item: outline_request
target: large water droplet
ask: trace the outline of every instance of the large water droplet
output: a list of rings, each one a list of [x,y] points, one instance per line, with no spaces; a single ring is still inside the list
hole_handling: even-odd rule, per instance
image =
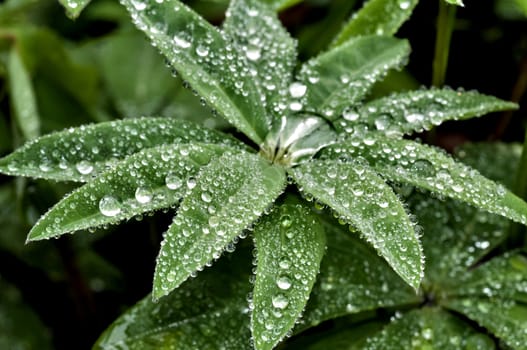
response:
[[[291,286],[291,280],[286,276],[282,276],[277,279],[276,283],[279,288],[283,290],[288,290]]]
[[[152,193],[150,190],[150,189],[143,187],[139,187],[136,189],[135,196],[136,199],[139,203],[144,204],[145,204],[151,201],[152,199]]]
[[[201,195],[202,200],[207,203],[210,203],[212,201],[212,197],[210,193],[208,192],[203,192]]]
[[[282,294],[278,294],[272,297],[272,303],[275,308],[281,309],[285,309],[287,306],[289,302],[287,298]]]
[[[175,190],[179,189],[182,186],[183,182],[177,175],[173,173],[170,173],[166,176],[165,181],[166,185],[168,189]]]
[[[300,98],[304,96],[307,90],[307,86],[303,84],[298,82],[295,82],[290,85],[289,90],[291,97],[296,98]]]
[[[248,46],[246,52],[246,57],[250,60],[252,61],[256,61],[260,59],[261,55],[261,51],[260,47],[256,46]]]
[[[89,162],[84,160],[82,161],[81,161],[76,164],[76,168],[79,173],[83,175],[87,175],[91,173],[92,172],[94,168],[92,164]]]
[[[117,215],[121,212],[121,204],[118,199],[112,196],[108,195],[102,198],[99,202],[99,209],[101,213],[105,216],[109,217],[113,217]]]

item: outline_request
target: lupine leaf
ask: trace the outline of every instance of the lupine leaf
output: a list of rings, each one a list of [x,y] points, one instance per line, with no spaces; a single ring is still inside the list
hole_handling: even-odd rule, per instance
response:
[[[282,25],[271,8],[258,0],[233,0],[230,4],[223,27],[225,34],[232,39],[237,51],[245,54],[247,66],[255,71],[255,82],[264,94],[268,113],[278,115],[286,105],[288,98],[287,92],[292,79],[292,72],[296,65],[296,43]]]
[[[343,221],[354,225],[398,274],[411,286],[415,289],[419,287],[424,267],[420,243],[413,226],[402,204],[389,186],[370,168],[355,162],[341,163],[334,161],[313,161],[293,169],[291,173],[303,192],[312,196],[334,210]]]
[[[334,41],[332,46],[338,46],[354,37],[374,34],[379,35],[393,35],[399,28],[410,16],[414,8],[417,4],[419,0],[369,0],[359,11],[352,16],[348,23],[346,23]]]
[[[201,171],[193,188],[183,201],[173,223],[166,234],[158,257],[154,279],[153,298],[158,299],[176,288],[192,274],[209,262],[220,255],[227,245],[237,238],[246,229],[271,205],[284,189],[286,179],[282,168],[271,165],[258,156],[246,153],[237,155],[227,155],[213,161]]]
[[[361,240],[350,233],[347,227],[336,223],[335,219],[324,216],[323,222],[327,240],[327,251],[322,262],[319,276],[303,316],[296,329],[309,328],[329,319],[384,307],[421,303],[422,297],[416,294],[387,264],[378,254]]]
[[[447,89],[433,89],[399,93],[372,101],[363,105],[357,109],[350,108],[345,111],[337,126],[345,131],[353,131],[353,126],[359,124],[366,124],[370,130],[375,130],[388,135],[399,135],[428,130],[448,120],[462,120],[484,115],[491,112],[516,109],[517,104],[501,100],[492,96],[483,95],[476,92],[464,92]]]
[[[316,112],[331,120],[337,119],[346,107],[354,104],[362,99],[373,85],[377,81],[384,77],[390,68],[398,68],[404,63],[408,56],[410,49],[407,41],[389,37],[370,36],[356,38],[309,61],[302,68],[298,77],[297,96],[304,96],[300,101],[304,104],[304,110]],[[300,87],[303,87],[302,92],[300,95]]]
[[[260,350],[273,348],[294,326],[305,306],[318,273],[325,248],[325,236],[323,227],[311,210],[303,204],[285,204],[277,208],[256,226],[254,234],[257,264],[253,295],[253,306],[251,327],[256,350]]]
[[[60,3],[65,7],[67,15],[71,18],[73,19],[77,18],[85,7],[89,4],[91,0],[59,0]]]
[[[120,162],[113,168],[103,173],[97,178],[76,190],[58,203],[35,224],[29,235],[28,240],[36,240],[53,237],[66,233],[114,223],[157,209],[165,208],[176,205],[187,189],[201,167],[207,164],[214,158],[231,149],[225,146],[202,144],[186,144],[182,145],[165,145],[144,150]]]
[[[222,33],[185,5],[176,0],[167,0],[160,2],[149,0],[121,0],[132,16],[136,26],[147,34],[154,44],[168,60],[181,76],[185,80],[200,94],[209,105],[215,109],[226,119],[256,143],[260,144],[267,133],[271,122],[270,117],[265,111],[265,105],[261,100],[261,92],[254,83],[245,59],[239,55]]]
[[[388,138],[374,133],[370,133],[358,138],[353,137],[346,141],[330,146],[324,150],[326,156],[343,161],[352,160],[359,158],[367,163],[386,178],[392,180],[417,186],[448,197],[466,202],[476,207],[521,223],[527,223],[527,204],[504,187],[484,177],[477,171],[461,163],[455,161],[446,154],[433,147],[406,140]]]
[[[383,330],[376,335],[366,339],[360,343],[343,349],[357,350],[362,349],[375,350],[402,349],[417,350],[432,349],[436,350],[467,349],[493,350],[495,348],[492,340],[484,335],[478,333],[467,324],[454,316],[437,308],[425,308],[411,311],[387,325]]]
[[[479,324],[497,337],[501,339],[509,346],[513,349],[520,350],[524,350],[527,343],[527,306],[523,303],[517,303],[513,301],[506,301],[498,299],[483,299],[471,297],[464,299],[453,299],[449,301],[445,301],[443,305],[449,308],[465,315]]]
[[[192,349],[214,350],[219,349],[231,349],[250,350],[250,332],[248,327],[249,317],[246,298],[251,286],[248,282],[250,271],[250,250],[246,249],[233,255],[224,257],[213,267],[202,272],[198,278],[190,280],[166,297],[154,303],[149,295],[122,315],[103,333],[93,348],[109,350],[124,348],[132,350],[159,349],[187,350]]]
[[[30,76],[15,45],[9,52],[7,68],[8,72],[8,81],[10,92],[10,102],[16,122],[26,140],[34,139],[40,135],[40,118],[38,112],[37,104]]]
[[[101,123],[74,128],[43,136],[25,145],[6,157],[0,160],[0,172],[10,175],[33,177],[64,181],[88,181],[101,172],[106,170],[120,160],[143,149],[165,144],[194,142],[213,143],[218,143],[234,145],[239,144],[233,139],[216,131],[204,128],[192,123],[160,118],[143,118]]]

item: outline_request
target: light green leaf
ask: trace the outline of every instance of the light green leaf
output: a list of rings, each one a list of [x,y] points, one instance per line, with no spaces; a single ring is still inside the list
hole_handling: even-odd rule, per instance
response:
[[[103,333],[95,345],[94,349],[114,350],[124,348],[132,350],[159,349],[188,350],[192,349],[209,350],[223,349],[250,350],[250,332],[248,327],[249,319],[246,297],[250,290],[249,276],[250,272],[250,250],[246,249],[231,256],[223,257],[215,266],[202,272],[198,278],[190,280],[166,297],[154,303],[149,295],[122,315]]]
[[[305,306],[318,273],[325,247],[325,236],[323,227],[316,217],[309,208],[301,204],[284,204],[275,210],[268,216],[262,219],[256,227],[254,234],[256,250],[257,267],[253,295],[253,307],[251,323],[252,333],[256,350],[271,349],[285,337],[295,324]]]
[[[327,240],[327,251],[322,262],[318,280],[314,288],[304,314],[296,329],[302,329],[315,326],[324,321],[346,315],[353,314],[382,307],[390,307],[399,305],[418,304],[422,303],[422,298],[400,278],[374,250],[369,247],[360,239],[349,233],[347,226],[340,225],[332,218],[324,215],[323,222]]]
[[[406,282],[415,289],[419,287],[422,277],[424,265],[420,244],[412,223],[402,204],[389,186],[370,168],[356,162],[344,163],[333,161],[313,161],[292,169],[291,174],[299,185],[304,193],[311,195],[334,210],[342,220],[355,226],[367,240],[402,278]]]
[[[30,140],[39,136],[40,132],[40,118],[30,76],[18,51],[17,46],[13,46],[9,54],[7,67],[8,73],[8,81],[10,92],[10,102],[16,122],[26,140]]]
[[[355,37],[367,35],[385,35],[389,36],[395,34],[400,27],[410,16],[414,8],[417,4],[419,0],[369,0],[359,11],[352,16],[348,23],[346,23],[334,41],[332,46],[338,46]]]
[[[518,8],[520,9],[524,16],[527,16],[527,1],[525,0],[514,0],[515,3]]]
[[[89,4],[91,0],[58,0],[61,4],[66,10],[67,15],[72,19],[73,19],[77,18],[85,7]]]
[[[192,185],[194,178],[201,167],[207,164],[214,158],[231,149],[225,146],[201,144],[185,144],[181,145],[165,145],[144,150],[127,158],[92,181],[76,190],[59,202],[37,222],[29,233],[28,240],[38,240],[58,236],[65,233],[116,223],[153,210],[175,206]]]
[[[366,36],[353,39],[339,47],[322,54],[306,63],[302,68],[298,77],[299,83],[295,86],[297,95],[305,95],[301,101],[304,105],[304,110],[316,112],[328,119],[333,120],[339,118],[346,107],[354,104],[362,99],[376,82],[386,75],[389,69],[401,67],[407,59],[410,49],[407,41],[389,37],[371,36]]]
[[[437,308],[425,308],[411,311],[401,317],[396,319],[384,328],[381,332],[374,336],[366,339],[361,343],[344,349],[356,350],[360,349],[377,350],[401,349],[416,350],[435,349],[433,350],[469,349],[490,350],[495,349],[493,341],[483,334],[479,334],[471,327],[456,317]]]
[[[482,299],[471,297],[466,299],[457,299],[443,302],[443,305],[449,308],[465,315],[476,322],[502,340],[513,349],[520,350],[524,350],[527,343],[527,306],[522,303],[518,303],[511,301],[505,301],[498,299]]]
[[[47,135],[28,143],[11,154],[0,160],[0,171],[8,175],[33,177],[64,181],[87,181],[114,165],[118,161],[143,149],[165,144],[194,142],[217,143],[233,146],[239,144],[235,140],[221,133],[200,127],[192,123],[160,118],[142,118],[119,121],[108,122],[78,127]]]
[[[369,102],[356,109],[351,108],[346,111],[337,126],[345,131],[353,131],[353,127],[360,123],[366,124],[370,130],[377,130],[388,135],[399,135],[428,130],[448,120],[461,120],[481,116],[491,112],[509,110],[518,108],[517,104],[504,101],[494,97],[472,92],[455,91],[450,89],[433,89],[399,93]]]
[[[463,0],[445,0],[447,3],[459,6],[464,7],[464,5]]]
[[[246,57],[247,66],[255,72],[254,80],[264,94],[268,114],[276,114],[282,110],[287,103],[288,95],[284,92],[288,91],[292,78],[292,72],[296,65],[296,43],[282,25],[273,9],[258,0],[233,0],[227,12],[223,28],[226,35],[233,41],[237,51],[243,53]]]
[[[152,0],[141,1],[131,0],[123,0],[122,2],[131,14],[137,27],[146,33],[155,45],[184,79],[201,95],[208,104],[219,112],[227,120],[243,132],[257,144],[261,143],[268,131],[271,122],[270,117],[265,111],[265,104],[261,100],[262,93],[255,84],[245,58],[238,55],[231,43],[222,33],[189,8],[176,0],[167,0],[160,2]]]
[[[450,198],[457,199],[489,212],[503,216],[520,223],[527,224],[527,204],[504,187],[484,177],[477,171],[461,163],[455,161],[448,155],[436,148],[411,141],[398,139],[391,139],[375,133],[370,133],[357,138],[353,137],[346,141],[330,146],[324,150],[326,155],[334,159],[338,158],[343,161],[352,160],[359,158],[371,166],[386,178],[392,180],[417,186]]]
[[[523,254],[507,254],[496,257],[473,270],[465,271],[464,275],[457,278],[456,282],[451,284],[449,290],[446,291],[446,295],[451,296],[476,297],[482,297],[510,299],[522,302],[527,304],[527,259]]]
[[[166,234],[158,257],[154,279],[153,298],[158,299],[174,290],[193,273],[215,258],[219,257],[222,251],[258,218],[274,201],[284,189],[286,180],[284,170],[266,162],[259,156],[246,153],[237,155],[226,155],[213,161],[201,171],[189,194],[183,201],[173,223]]]

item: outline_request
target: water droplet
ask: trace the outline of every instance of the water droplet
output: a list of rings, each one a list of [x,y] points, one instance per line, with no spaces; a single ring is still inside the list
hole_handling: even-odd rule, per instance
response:
[[[279,288],[283,290],[288,290],[291,286],[291,280],[286,276],[282,276],[277,279],[276,283]]]
[[[173,38],[175,45],[181,48],[189,48],[191,45],[190,41],[189,41],[185,39],[180,36],[175,35]]]
[[[170,173],[166,176],[165,181],[166,185],[168,189],[175,190],[179,189],[182,186],[183,182],[177,175],[173,173]]]
[[[207,203],[210,203],[212,201],[212,197],[210,193],[208,192],[203,192],[201,195],[202,200]]]
[[[76,164],[76,168],[79,173],[83,175],[87,175],[91,173],[92,172],[94,168],[92,164],[89,162],[84,160],[82,161],[81,161]]]
[[[113,217],[117,215],[121,212],[121,204],[118,199],[112,196],[108,195],[102,198],[99,203],[99,209],[101,213],[105,216],[109,217]]]
[[[435,168],[431,162],[425,159],[417,159],[413,164],[411,168],[412,171],[426,177],[432,177],[436,175],[436,173]]]
[[[291,97],[296,98],[300,98],[304,96],[307,90],[307,86],[303,84],[298,82],[295,82],[290,85],[289,90]]]
[[[421,122],[424,120],[424,116],[421,114],[416,113],[413,113],[405,115],[405,119],[410,123],[416,123]]]
[[[252,61],[256,61],[260,59],[261,57],[261,51],[260,47],[256,46],[248,46],[246,51],[245,53],[247,58]]]
[[[188,189],[194,189],[192,188],[196,187],[197,183],[195,178],[191,177],[187,180],[187,185]]]
[[[401,10],[405,10],[409,9],[410,5],[410,1],[406,0],[401,0],[403,1],[399,1],[399,7]]]
[[[284,258],[279,261],[279,267],[283,269],[288,269],[290,266],[290,261],[286,258]]]
[[[208,47],[201,45],[199,45],[196,49],[196,51],[197,55],[201,57],[205,57],[209,54],[209,50]]]
[[[360,115],[353,109],[346,109],[343,113],[343,118],[346,120],[351,121],[355,121],[359,119]]]
[[[140,11],[144,10],[147,6],[146,2],[141,1],[137,0],[132,0],[131,2],[133,6],[136,10]]]
[[[281,309],[285,309],[287,306],[289,302],[287,298],[282,294],[278,294],[272,297],[272,303],[275,308]]]
[[[286,214],[281,217],[281,225],[283,228],[287,228],[291,226],[292,223],[291,216]]]
[[[136,188],[135,197],[138,203],[145,204],[151,201],[152,199],[152,195],[151,191],[147,188],[141,187]]]

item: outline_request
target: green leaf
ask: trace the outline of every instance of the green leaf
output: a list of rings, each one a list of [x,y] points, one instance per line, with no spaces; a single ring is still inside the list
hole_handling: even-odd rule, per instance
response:
[[[285,337],[295,324],[305,306],[318,273],[325,248],[325,236],[323,227],[309,208],[301,204],[283,204],[255,226],[254,237],[255,241],[257,265],[253,296],[253,306],[251,328],[256,349],[271,349]]]
[[[89,4],[91,0],[58,0],[61,4],[66,10],[67,15],[72,19],[73,19],[77,18],[85,7]]]
[[[192,183],[200,168],[208,163],[214,158],[231,149],[225,146],[201,144],[185,144],[181,145],[165,145],[154,148],[147,149],[127,158],[108,171],[104,172],[97,178],[76,190],[59,202],[36,223],[29,234],[28,240],[39,240],[57,236],[66,233],[115,223],[143,213],[176,205],[180,199],[187,191],[187,187],[192,187]]]
[[[445,0],[447,3],[459,6],[464,7],[464,5],[463,0]]]
[[[7,67],[8,71],[8,81],[10,92],[10,101],[15,119],[25,139],[30,140],[39,136],[40,132],[40,118],[30,76],[18,51],[17,46],[13,46],[9,54]]]
[[[263,93],[266,102],[268,115],[277,114],[287,102],[287,95],[283,93],[288,90],[292,77],[292,72],[296,65],[296,43],[282,25],[273,9],[258,0],[232,0],[227,13],[223,28],[224,32],[233,42],[237,52],[242,52],[246,57],[247,66],[254,72],[255,83]]]
[[[388,135],[399,135],[428,130],[448,120],[462,120],[484,115],[491,112],[509,110],[518,108],[517,104],[501,100],[492,96],[483,95],[476,92],[465,92],[448,89],[433,89],[399,93],[369,102],[357,109],[349,109],[344,113],[343,118],[337,125],[343,130],[353,131],[353,127],[359,123],[367,124],[370,130],[377,130]]]
[[[286,180],[282,168],[271,165],[258,156],[246,153],[236,155],[228,154],[213,161],[200,172],[192,190],[184,199],[177,214],[162,243],[157,262],[154,278],[153,298],[158,299],[174,290],[193,273],[215,258],[219,257],[223,250],[257,219],[274,201],[284,189]]]
[[[124,348],[132,350],[159,349],[187,350],[192,349],[214,350],[219,349],[231,349],[250,350],[250,332],[248,327],[249,319],[246,297],[250,290],[249,276],[250,272],[250,249],[223,258],[213,267],[202,272],[198,278],[190,280],[166,297],[154,303],[149,295],[122,315],[103,333],[95,345],[94,349],[111,349]]]
[[[379,173],[388,179],[420,187],[447,197],[463,201],[476,207],[508,218],[514,221],[527,224],[527,204],[504,187],[484,177],[477,171],[461,163],[455,161],[446,154],[433,147],[406,140],[392,139],[372,132],[363,136],[357,135],[344,142],[329,146],[324,150],[326,155],[333,159],[338,158],[343,161],[360,158],[370,165]]]
[[[223,34],[186,6],[175,0],[166,0],[162,2],[151,0],[142,1],[122,0],[132,16],[137,27],[146,33],[155,45],[184,79],[199,93],[210,106],[214,108],[226,119],[259,145],[263,140],[269,129],[271,121],[269,116],[265,111],[265,104],[261,100],[262,93],[255,84],[249,68],[244,57],[239,56],[227,38]]]
[[[356,162],[342,163],[331,161],[314,161],[292,169],[291,174],[304,192],[332,208],[342,220],[355,226],[367,240],[402,278],[406,282],[416,290],[421,282],[424,266],[420,244],[412,223],[402,204],[389,186],[370,168]]]
[[[479,334],[467,324],[452,315],[437,308],[425,308],[411,311],[399,318],[397,318],[376,335],[366,339],[360,344],[344,349],[368,349],[372,350],[391,349],[405,349],[424,350],[432,349],[436,350],[465,349],[487,349],[491,350],[495,348],[492,340],[482,334]]]
[[[339,47],[322,54],[306,63],[302,68],[297,79],[302,83],[296,89],[300,93],[300,86],[304,87],[305,96],[304,109],[318,113],[330,120],[334,120],[340,117],[345,108],[356,103],[362,99],[372,87],[374,83],[384,77],[390,68],[397,68],[402,66],[407,59],[410,49],[407,41],[389,37],[371,36],[367,36],[354,39]]]
[[[385,35],[389,36],[395,34],[400,27],[410,16],[414,8],[417,4],[419,0],[369,0],[359,11],[352,16],[348,23],[346,23],[334,41],[332,46],[338,46],[355,37],[367,35]]]
[[[518,8],[520,9],[524,16],[527,16],[527,1],[525,0],[514,0],[515,3]]]
[[[8,175],[33,177],[64,181],[87,181],[112,166],[118,161],[143,149],[165,144],[194,142],[217,143],[233,146],[239,144],[235,140],[221,133],[200,127],[192,123],[160,118],[142,118],[119,121],[108,122],[74,128],[44,136],[28,143],[11,154],[0,160],[0,171]]]
[[[527,305],[510,301],[505,301],[498,299],[483,299],[471,297],[466,299],[452,300],[442,303],[446,307],[461,313],[473,320],[502,340],[513,349],[521,350],[526,348],[527,340]]]
[[[303,1],[304,0],[260,0],[260,2],[270,4],[274,9],[279,10],[283,10],[293,6]]]
[[[324,321],[346,315],[379,308],[422,303],[422,298],[399,277],[376,252],[357,237],[350,235],[347,227],[339,224],[332,218],[324,215],[323,222],[327,240],[327,251],[322,262],[318,280],[314,288],[304,314],[296,329],[302,329],[315,326]]]
[[[476,297],[482,297],[510,299],[522,302],[527,304],[527,259],[523,254],[507,254],[496,257],[472,270],[466,271],[464,275],[457,278],[456,282],[451,284],[450,288],[445,292],[449,296]]]

